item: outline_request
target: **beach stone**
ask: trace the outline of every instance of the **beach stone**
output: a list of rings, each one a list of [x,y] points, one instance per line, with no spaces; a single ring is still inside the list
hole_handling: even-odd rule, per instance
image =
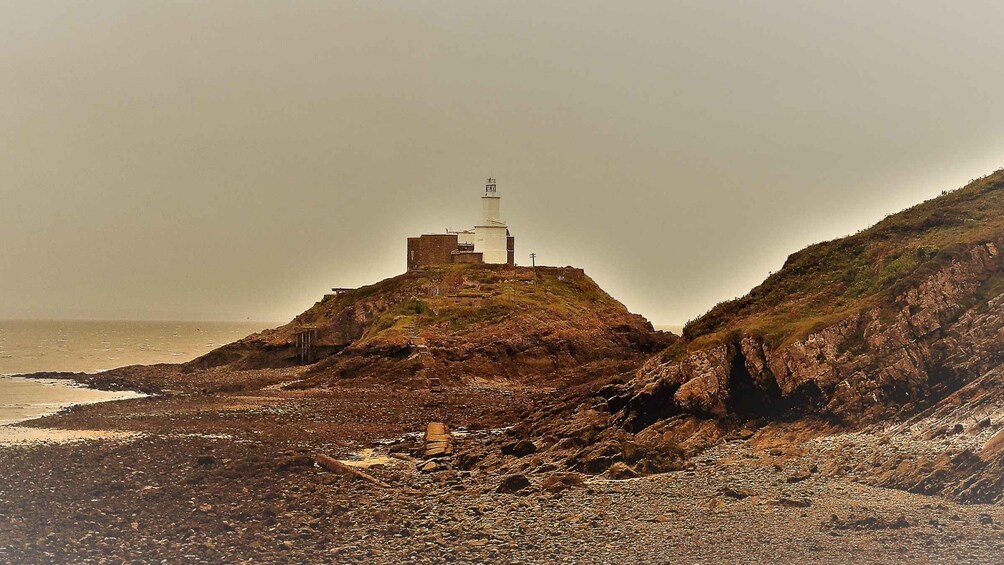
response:
[[[580,474],[574,473],[554,473],[544,478],[542,485],[546,491],[553,493],[558,493],[573,487],[581,487],[584,483],[584,479]]]
[[[287,471],[294,467],[314,467],[314,462],[313,458],[307,455],[301,454],[299,455],[292,456],[285,458],[276,465],[276,469],[279,471]]]
[[[537,449],[536,445],[530,441],[525,439],[523,439],[516,442],[504,445],[501,449],[501,453],[504,455],[511,455],[517,457],[523,457],[535,453]]]
[[[613,463],[607,471],[607,474],[609,478],[617,480],[623,480],[637,477],[638,475],[632,468],[625,463],[619,461],[614,463]]]
[[[797,483],[806,480],[812,476],[817,470],[816,465],[811,467],[797,470],[791,474],[786,478],[786,482],[791,483]]]
[[[532,485],[526,475],[518,474],[506,476],[497,487],[496,492],[503,493],[514,493],[528,488]]]

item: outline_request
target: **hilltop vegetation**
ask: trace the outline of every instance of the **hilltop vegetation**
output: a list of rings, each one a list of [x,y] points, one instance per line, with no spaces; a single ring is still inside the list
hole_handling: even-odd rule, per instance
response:
[[[781,270],[773,274],[744,297],[717,305],[704,315],[686,324],[683,334],[693,347],[722,340],[738,329],[762,335],[769,343],[776,345],[803,338],[810,333],[851,314],[873,307],[892,307],[892,297],[958,258],[975,244],[999,240],[1004,229],[1004,169],[889,217],[870,228],[851,236],[811,246],[790,256]],[[1003,285],[998,272],[988,284],[988,294]]]
[[[654,331],[649,321],[630,313],[579,269],[546,267],[531,268],[500,265],[446,265],[413,271],[366,286],[329,295],[283,327],[266,331],[224,347],[194,362],[198,367],[227,365],[237,368],[281,367],[296,364],[296,333],[314,328],[315,379],[359,377],[409,379],[421,368],[415,356],[418,344],[428,348],[436,365],[432,368],[442,378],[465,379],[480,377],[559,379],[571,376],[575,369],[591,365],[578,379],[603,369],[626,370],[673,339],[669,334]]]
[[[600,316],[623,308],[579,270],[542,267],[536,270],[536,278],[532,269],[485,265],[445,265],[412,272],[368,286],[329,296],[294,320],[294,325],[325,327],[343,310],[371,297],[409,297],[394,301],[367,322],[362,335],[363,340],[387,339],[390,334],[407,332],[413,325],[422,331],[458,332],[473,326],[500,321],[511,315],[527,313],[546,318],[557,317],[573,318],[593,314]]]
[[[740,299],[722,303],[685,327],[683,337],[646,362],[632,377],[571,391],[563,405],[540,412],[521,431],[529,437],[550,438],[544,449],[553,463],[589,472],[642,473],[678,468],[689,458],[728,438],[749,437],[761,428],[768,434],[792,434],[791,442],[835,432],[901,425],[897,449],[885,449],[888,436],[860,449],[869,463],[855,471],[860,479],[928,493],[939,492],[968,501],[1004,501],[1000,469],[1004,467],[1004,401],[1000,382],[1004,347],[1004,171],[998,171],[961,188],[891,216],[859,234],[809,247],[790,256],[782,269]],[[960,439],[943,440],[948,428]],[[847,473],[848,469],[833,465],[832,473]]]

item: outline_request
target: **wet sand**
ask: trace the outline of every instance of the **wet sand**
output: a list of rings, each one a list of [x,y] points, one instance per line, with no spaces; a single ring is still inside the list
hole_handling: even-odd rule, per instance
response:
[[[65,380],[37,379],[7,376],[0,376],[0,426],[3,426],[52,414],[70,406],[143,397],[143,394],[127,391],[107,391],[86,388]]]
[[[56,444],[95,440],[125,440],[138,436],[136,432],[127,432],[103,430],[53,429],[24,427],[13,425],[0,426],[0,447],[23,445]]]
[[[128,391],[106,391],[86,388],[71,381],[0,376],[0,448],[9,446],[65,443],[96,440],[125,440],[135,437],[136,433],[102,429],[73,429],[24,427],[17,424],[57,413],[66,408],[119,400],[141,398],[147,395]]]

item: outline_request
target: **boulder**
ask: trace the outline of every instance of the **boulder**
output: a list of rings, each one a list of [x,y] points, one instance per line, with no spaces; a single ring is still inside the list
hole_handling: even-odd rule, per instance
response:
[[[511,443],[502,446],[501,451],[503,455],[511,455],[517,457],[523,457],[534,453],[538,450],[536,446],[533,442],[523,439],[518,441]]]
[[[531,484],[529,480],[525,475],[519,474],[513,474],[505,477],[500,483],[495,492],[504,493],[515,493],[529,488]]]
[[[634,478],[638,476],[637,472],[625,463],[620,461],[612,464],[607,471],[607,476],[611,479],[618,480],[622,480]]]
[[[580,487],[585,483],[582,475],[575,473],[552,473],[544,478],[541,484],[544,490],[553,493],[557,493],[573,487]]]

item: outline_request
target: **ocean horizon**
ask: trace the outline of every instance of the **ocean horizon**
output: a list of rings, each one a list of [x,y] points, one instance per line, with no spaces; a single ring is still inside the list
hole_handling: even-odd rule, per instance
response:
[[[0,320],[0,375],[29,374],[39,372],[76,372],[93,373],[129,365],[188,362],[220,346],[282,323],[259,321],[142,321],[120,320],[11,320]]]

